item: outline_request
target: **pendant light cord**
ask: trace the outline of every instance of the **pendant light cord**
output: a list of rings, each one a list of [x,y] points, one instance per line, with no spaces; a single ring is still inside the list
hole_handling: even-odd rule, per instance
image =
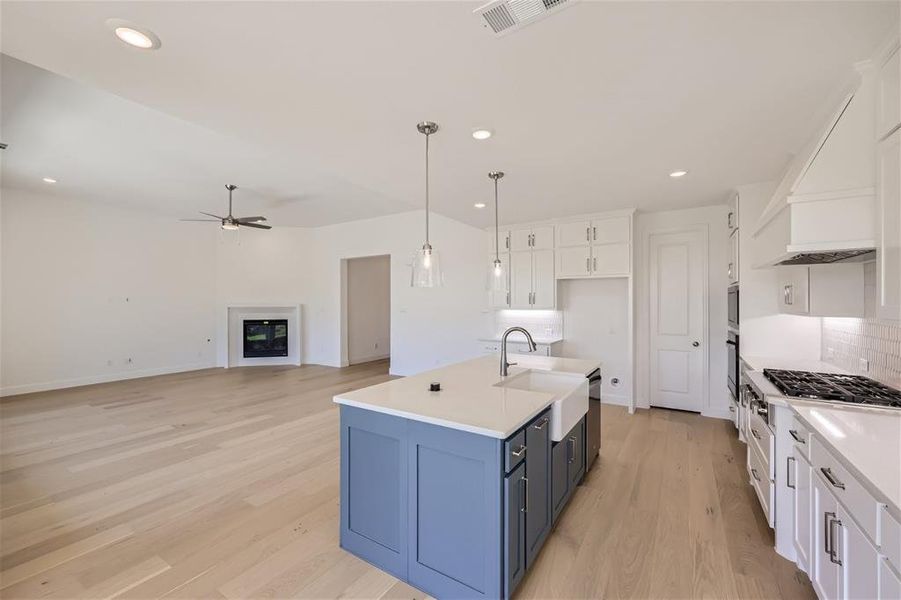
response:
[[[430,247],[429,238],[429,140],[430,134],[426,132],[425,173],[425,198],[426,202],[425,221],[425,235],[426,247]]]
[[[499,261],[499,228],[498,205],[498,179],[496,178],[494,179],[495,197],[495,217],[496,249],[496,261]]]

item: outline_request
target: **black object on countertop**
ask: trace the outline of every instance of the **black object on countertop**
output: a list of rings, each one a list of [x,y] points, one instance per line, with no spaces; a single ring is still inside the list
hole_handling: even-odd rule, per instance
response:
[[[429,391],[433,392],[437,392],[441,390],[441,387],[440,382],[432,382],[431,384],[430,382],[430,387]]]

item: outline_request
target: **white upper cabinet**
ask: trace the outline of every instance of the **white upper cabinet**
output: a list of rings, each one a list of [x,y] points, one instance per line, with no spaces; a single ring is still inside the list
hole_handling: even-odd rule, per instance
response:
[[[554,227],[551,225],[547,226],[538,226],[529,228],[512,230],[510,233],[510,249],[513,251],[524,251],[554,248]]]
[[[843,317],[865,317],[865,291],[863,263],[844,263],[842,264],[802,266],[778,266],[778,302],[780,313],[814,316]]]
[[[592,229],[590,221],[578,221],[569,223],[562,223],[557,226],[557,248],[564,248],[584,246],[589,246],[591,242]]]
[[[880,139],[886,136],[901,123],[901,53],[896,45],[895,48],[881,64],[877,80],[876,104],[876,115],[877,119],[876,138]]]
[[[510,241],[510,250],[515,251],[526,251],[531,250],[532,238],[532,229],[519,229],[510,231],[509,237]]]
[[[554,273],[554,250],[537,250],[532,252],[514,252],[510,254],[510,266],[511,282],[510,307],[516,309],[554,309],[556,300],[556,285]]]
[[[528,252],[515,252],[510,254],[510,285],[511,297],[510,308],[531,308],[532,290],[532,253]]]
[[[619,215],[562,223],[557,225],[556,278],[561,279],[571,278],[616,277],[630,276],[631,271],[631,234],[632,222],[631,215]]]
[[[509,308],[511,304],[510,279],[510,253],[503,251],[498,254],[492,253],[486,261],[485,265],[491,265],[493,261],[496,257],[500,259],[506,276],[507,289],[503,292],[497,291],[489,291],[489,306],[492,308]]]
[[[738,230],[733,230],[730,236],[730,258],[727,271],[729,283],[734,284],[739,282],[739,243],[740,239]]]
[[[880,319],[901,320],[901,130],[897,130],[887,138],[879,143],[877,149],[877,312]]]

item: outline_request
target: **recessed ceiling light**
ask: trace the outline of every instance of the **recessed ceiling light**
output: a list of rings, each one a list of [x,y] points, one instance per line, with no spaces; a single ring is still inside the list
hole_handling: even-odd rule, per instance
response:
[[[152,32],[121,19],[108,19],[106,22],[107,26],[112,29],[117,38],[123,42],[133,47],[146,50],[153,50],[158,49],[161,45],[160,39]]]
[[[57,180],[53,178],[47,177],[45,177],[41,180],[44,182],[49,184],[53,184],[57,183]]]
[[[677,178],[685,176],[688,172],[689,171],[683,170],[677,170],[670,173],[669,176],[673,178]]]
[[[486,207],[486,204],[481,202],[477,202],[479,203],[475,203],[474,206],[475,208],[482,209]]]
[[[493,130],[481,128],[477,128],[472,131],[472,137],[477,140],[484,140],[489,139],[493,134]]]

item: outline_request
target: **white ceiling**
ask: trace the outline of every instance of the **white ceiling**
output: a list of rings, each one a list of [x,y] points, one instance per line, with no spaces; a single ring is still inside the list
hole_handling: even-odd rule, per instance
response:
[[[546,20],[497,40],[470,14],[477,2],[23,2],[3,0],[1,52],[76,81],[70,81],[8,59],[2,62],[4,185],[48,188],[39,177],[57,177],[56,193],[72,190],[108,202],[131,202],[186,217],[196,210],[215,211],[226,198],[221,185],[234,181],[246,193],[235,197],[241,214],[263,211],[277,224],[316,225],[401,211],[422,206],[423,138],[414,128],[420,119],[436,119],[443,128],[432,140],[433,204],[438,212],[482,227],[491,223],[491,212],[472,209],[473,201],[490,201],[489,170],[503,169],[501,218],[508,223],[631,206],[652,210],[719,203],[735,185],[774,178],[829,111],[826,102],[844,83],[854,62],[869,56],[898,23],[898,2],[581,2]],[[122,45],[103,24],[113,16],[152,29],[163,41],[158,52],[139,51]],[[469,134],[478,125],[497,130],[492,140],[477,143]],[[691,171],[678,181],[666,175],[679,167]]]

